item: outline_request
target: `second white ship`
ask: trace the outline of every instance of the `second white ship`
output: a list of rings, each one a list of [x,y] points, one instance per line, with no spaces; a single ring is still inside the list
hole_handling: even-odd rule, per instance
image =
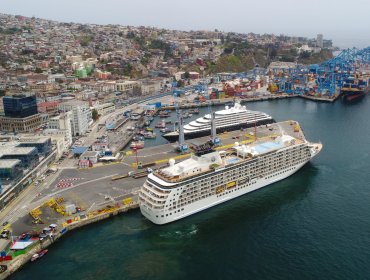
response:
[[[244,128],[275,123],[275,120],[269,115],[263,112],[247,110],[245,106],[241,105],[237,99],[232,107],[226,106],[224,110],[215,111],[215,118],[216,132],[221,133],[227,131],[232,131]],[[212,119],[211,114],[206,114],[206,115],[184,125],[184,139],[190,139],[210,135],[211,133],[211,125]],[[179,131],[174,131],[166,134],[162,135],[165,139],[171,142],[176,142],[179,138]]]

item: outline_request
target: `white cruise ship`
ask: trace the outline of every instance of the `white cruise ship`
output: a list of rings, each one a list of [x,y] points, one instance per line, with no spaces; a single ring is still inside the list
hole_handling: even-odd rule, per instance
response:
[[[215,116],[216,132],[221,133],[225,131],[230,131],[251,127],[255,125],[259,126],[260,125],[269,124],[275,122],[273,118],[267,114],[262,112],[248,110],[237,101],[234,104],[234,106],[229,108],[228,106],[223,110],[215,112]],[[188,124],[184,125],[184,133],[185,139],[189,139],[196,138],[209,135],[211,134],[211,114],[208,114],[203,117],[197,119],[193,121]],[[171,142],[177,141],[179,137],[179,131],[174,131],[163,135],[164,138]]]
[[[212,152],[199,157],[194,155],[183,161],[175,164],[173,158],[169,162],[169,166],[149,174],[147,180],[141,188],[139,194],[139,198],[141,213],[155,224],[165,224],[180,219],[255,190],[288,177],[297,171],[321,151],[322,145],[318,143],[311,143],[306,140],[301,130],[291,129],[290,133],[283,132],[279,135],[258,140],[257,142],[246,145],[235,144],[233,148]],[[283,123],[289,129],[289,124]]]

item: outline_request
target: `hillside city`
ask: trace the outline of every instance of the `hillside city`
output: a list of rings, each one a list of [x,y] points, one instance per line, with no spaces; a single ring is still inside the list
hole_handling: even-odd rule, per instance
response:
[[[47,248],[68,232],[140,208],[141,216],[133,215],[134,229],[129,224],[130,237],[140,234],[140,244],[153,242],[143,242],[141,226],[149,235],[151,230],[147,223],[168,224],[284,179],[301,169],[306,178],[287,184],[283,189],[275,188],[276,195],[296,201],[287,190],[291,183],[305,198],[312,175],[319,177],[321,166],[313,164],[303,167],[323,150],[322,142],[310,142],[310,138],[345,130],[334,127],[327,115],[336,113],[341,106],[366,95],[369,90],[369,67],[370,49],[339,49],[319,31],[315,38],[270,34],[226,32],[218,29],[181,31],[147,26],[126,26],[114,24],[88,24],[58,21],[0,13],[0,226],[0,280],[6,278],[26,264],[38,260],[48,252]],[[282,204],[278,200],[271,202],[271,196],[264,196],[269,207]],[[249,208],[242,212],[254,212],[260,205],[247,203]],[[97,246],[100,266],[102,252],[112,251]],[[340,99],[344,101],[336,106],[325,105]],[[121,252],[127,257],[131,252],[125,247]],[[119,243],[125,238],[119,229]],[[132,253],[135,262],[141,257]],[[159,242],[161,253],[165,243]],[[168,261],[159,257],[161,264]],[[322,175],[326,177],[328,168]]]
[[[266,67],[272,61],[296,62],[310,64],[330,58],[333,48],[331,40],[324,40],[321,34],[315,39],[268,34],[261,35],[252,33],[244,34],[217,31],[181,31],[161,29],[150,27],[133,27],[129,26],[64,23],[47,20],[0,14],[0,91],[9,94],[21,91],[35,92],[39,101],[56,100],[59,93],[72,94],[78,99],[90,100],[95,98],[103,103],[115,99],[114,92],[120,91],[123,99],[141,95],[147,95],[163,90],[174,80],[179,81],[179,86],[184,85],[184,73],[187,73],[186,78],[192,80],[211,74],[223,72],[241,72],[249,70],[256,66]],[[191,77],[187,74],[192,72]]]

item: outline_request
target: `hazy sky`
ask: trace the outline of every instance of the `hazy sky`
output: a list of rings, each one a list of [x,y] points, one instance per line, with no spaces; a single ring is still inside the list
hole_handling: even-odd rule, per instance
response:
[[[266,0],[262,1],[240,0],[221,1],[213,0],[121,0],[0,0],[0,12],[4,13],[25,15],[61,21],[105,24],[140,25],[161,27],[184,30],[212,30],[216,28],[223,31],[266,33],[282,34],[298,36],[314,37],[321,32],[325,38],[333,39],[335,45],[342,47],[365,47],[370,46],[370,0],[310,0],[306,1],[298,0]]]

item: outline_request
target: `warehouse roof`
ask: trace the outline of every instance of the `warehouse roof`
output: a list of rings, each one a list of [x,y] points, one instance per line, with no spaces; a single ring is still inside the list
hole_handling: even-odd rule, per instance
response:
[[[4,168],[2,169],[8,168],[12,168],[18,164],[22,163],[21,162],[20,160],[16,159],[0,159],[0,168]]]

